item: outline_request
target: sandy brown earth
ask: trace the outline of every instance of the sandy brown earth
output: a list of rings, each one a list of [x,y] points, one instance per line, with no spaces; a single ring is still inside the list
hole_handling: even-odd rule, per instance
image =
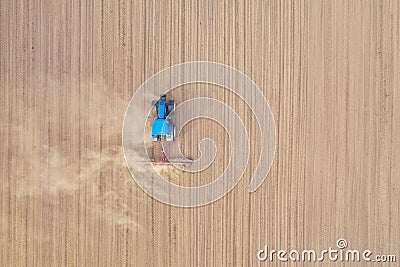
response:
[[[257,252],[266,245],[272,249],[324,249],[335,247],[338,238],[345,238],[352,249],[369,249],[378,254],[397,254],[397,263],[388,264],[344,263],[326,261],[307,265],[372,266],[398,266],[400,258],[400,3],[396,1],[117,1],[102,0],[60,1],[48,0],[0,1],[0,266],[258,266]],[[278,139],[274,163],[266,182],[254,193],[247,192],[251,172],[257,164],[259,134],[252,114],[232,96],[221,88],[197,84],[175,89],[172,93],[177,102],[199,95],[216,97],[236,108],[252,135],[252,160],[245,175],[232,192],[212,204],[197,208],[170,207],[151,198],[136,185],[126,167],[121,147],[122,124],[125,110],[134,91],[154,73],[175,64],[195,60],[206,60],[227,64],[245,73],[263,90],[275,117]],[[188,125],[182,134],[182,149],[189,157],[198,158],[197,141],[206,136],[216,138],[219,160],[204,173],[189,178],[176,172],[163,173],[173,182],[185,186],[206,184],[222,172],[230,154],[224,149],[229,143],[223,129],[209,121],[199,120]],[[270,266],[302,266],[302,263],[279,263],[275,260]]]

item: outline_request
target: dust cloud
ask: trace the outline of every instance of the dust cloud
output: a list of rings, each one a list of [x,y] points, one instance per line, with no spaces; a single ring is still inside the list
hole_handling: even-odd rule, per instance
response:
[[[42,146],[31,153],[32,157],[24,162],[24,175],[21,179],[21,184],[16,193],[18,198],[38,199],[50,202],[57,202],[64,196],[73,196],[70,201],[79,201],[78,196],[87,194],[91,202],[86,203],[93,206],[88,209],[96,216],[102,216],[105,221],[128,228],[139,228],[135,219],[137,213],[133,205],[133,195],[136,202],[145,196],[135,184],[126,166],[122,149],[122,124],[126,108],[131,97],[122,97],[115,91],[102,89],[101,83],[94,84],[81,84],[80,93],[75,96],[71,95],[68,100],[67,111],[63,111],[63,107],[52,105],[40,108],[39,112],[31,112],[32,125],[40,125],[45,123],[63,125],[59,128],[55,127],[50,129],[52,135],[61,136],[57,142]],[[143,131],[143,126],[132,125],[132,131]],[[48,122],[43,122],[43,114],[53,113],[57,115],[45,117]],[[128,153],[135,153],[134,142]],[[61,117],[62,123],[53,120]],[[79,109],[75,107],[76,103],[80,103]],[[137,113],[143,115],[143,110]],[[71,133],[65,136],[65,131]],[[61,91],[62,87],[55,90]],[[54,98],[60,97],[55,94]]]

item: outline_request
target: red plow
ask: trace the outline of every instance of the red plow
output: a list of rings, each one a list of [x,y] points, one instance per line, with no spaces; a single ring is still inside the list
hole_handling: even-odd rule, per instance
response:
[[[154,158],[149,161],[145,161],[144,164],[159,165],[174,165],[189,166],[192,164],[192,160],[173,160],[169,161],[166,156],[163,148],[162,151],[162,156],[160,160],[159,161],[155,161]]]

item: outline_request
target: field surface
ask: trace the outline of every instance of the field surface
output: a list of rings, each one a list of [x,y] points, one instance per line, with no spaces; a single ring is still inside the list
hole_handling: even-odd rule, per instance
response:
[[[260,263],[256,253],[266,245],[271,249],[313,249],[317,251],[336,246],[338,238],[345,238],[350,249],[371,250],[376,254],[397,254],[397,263],[369,265],[374,266],[396,266],[400,260],[400,1],[168,1],[88,0],[75,1],[33,0],[23,1],[1,0],[0,8],[0,266],[259,266],[302,266],[302,263]],[[242,71],[261,88],[270,105],[276,123],[277,145],[274,162],[266,180],[255,193],[248,192],[251,175],[257,165],[260,136],[252,113],[236,96],[217,86],[200,84],[187,85],[174,89],[170,94],[179,102],[198,96],[213,97],[225,102],[237,111],[250,133],[251,161],[242,179],[230,193],[212,204],[196,208],[178,208],[161,203],[147,195],[133,180],[126,166],[122,149],[122,125],[126,108],[133,94],[141,84],[155,73],[175,64],[197,60],[223,63]],[[214,138],[218,150],[215,163],[203,173],[187,176],[173,170],[160,171],[171,182],[185,186],[205,185],[216,178],[229,162],[229,139],[223,128],[213,121],[200,119],[187,124],[181,136],[181,148],[188,157],[199,158],[198,143],[204,137]],[[365,263],[336,263],[327,260],[306,266],[364,266]]]

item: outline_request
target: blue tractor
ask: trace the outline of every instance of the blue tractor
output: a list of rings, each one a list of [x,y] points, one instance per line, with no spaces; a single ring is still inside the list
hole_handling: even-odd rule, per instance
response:
[[[157,112],[157,117],[154,121],[152,127],[152,141],[158,141],[160,138],[165,137],[165,140],[171,142],[175,140],[175,127],[170,118],[167,118],[175,108],[175,101],[170,99],[167,106],[166,96],[165,94],[161,95],[159,100],[152,100],[152,107],[155,107]]]

